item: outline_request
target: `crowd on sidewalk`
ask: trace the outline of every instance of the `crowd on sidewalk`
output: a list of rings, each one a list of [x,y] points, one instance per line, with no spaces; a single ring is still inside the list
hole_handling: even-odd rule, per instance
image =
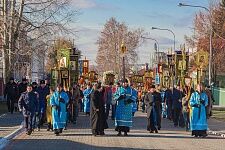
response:
[[[174,122],[174,127],[186,127],[187,131],[192,131],[192,135],[196,137],[207,137],[207,118],[211,115],[212,97],[208,88],[204,88],[202,84],[198,84],[196,90],[186,85],[184,89],[178,86],[169,88],[167,88],[164,92],[153,85],[150,85],[148,91],[145,93],[140,93],[140,91],[129,84],[128,80],[120,81],[114,85],[111,83],[105,87],[99,82],[94,84],[88,83],[84,85],[80,85],[74,82],[69,88],[59,83],[56,88],[50,87],[42,79],[38,85],[35,81],[31,85],[24,78],[20,84],[15,83],[12,77],[5,87],[5,98],[7,98],[8,111],[12,113],[17,109],[23,113],[25,126],[28,136],[35,130],[40,131],[44,123],[47,123],[47,131],[54,131],[54,134],[58,136],[62,132],[67,129],[67,124],[70,123],[76,124],[79,112],[83,112],[90,117],[91,128],[93,136],[104,135],[104,130],[108,128],[107,120],[110,116],[112,120],[115,120],[115,130],[119,133],[116,135],[121,136],[123,132],[126,137],[132,126],[132,119],[139,106],[142,106],[142,111],[147,113],[147,130],[151,133],[158,133],[161,128],[161,118],[164,117]]]

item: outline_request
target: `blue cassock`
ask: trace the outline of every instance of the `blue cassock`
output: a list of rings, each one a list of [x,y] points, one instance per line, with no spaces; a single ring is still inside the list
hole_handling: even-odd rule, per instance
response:
[[[205,92],[202,92],[201,94],[197,92],[195,92],[191,95],[190,102],[191,109],[190,116],[190,127],[191,131],[198,130],[207,130],[208,126],[207,124],[206,111],[206,107],[208,104],[208,97]],[[202,103],[200,102],[200,99],[205,102]]]
[[[52,110],[53,129],[57,129],[64,128],[66,124],[67,116],[66,109],[66,105],[69,101],[69,100],[68,96],[66,92],[62,91],[63,92],[58,93],[60,92],[53,92],[55,93],[51,96],[50,101],[51,106],[58,106],[58,109],[57,109],[53,107]],[[64,99],[65,103],[59,102],[60,97],[61,98]]]
[[[132,108],[132,112],[136,112],[137,110],[137,100],[138,92],[134,89],[132,89],[132,97],[134,100],[133,104],[132,102],[133,107]]]
[[[92,89],[86,89],[86,91],[85,89],[83,93],[84,95],[84,112],[90,112],[90,99],[92,91]]]
[[[125,88],[121,87],[119,87],[114,95],[114,97],[117,102],[116,109],[115,126],[119,126],[132,127],[132,109],[133,105],[132,103],[137,100],[133,98],[135,97],[133,96],[132,95],[132,89],[129,87]]]

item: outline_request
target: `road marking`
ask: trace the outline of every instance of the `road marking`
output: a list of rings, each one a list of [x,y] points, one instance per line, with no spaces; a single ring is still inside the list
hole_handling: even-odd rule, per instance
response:
[[[0,139],[0,150],[1,150],[7,146],[7,145],[10,141],[12,139],[22,132],[23,130],[23,124],[22,126],[23,122],[22,122],[19,128],[15,130],[11,133],[8,135],[7,135],[4,137]]]
[[[5,115],[6,117],[6,114],[2,114],[1,116],[0,114],[0,118],[4,117]]]

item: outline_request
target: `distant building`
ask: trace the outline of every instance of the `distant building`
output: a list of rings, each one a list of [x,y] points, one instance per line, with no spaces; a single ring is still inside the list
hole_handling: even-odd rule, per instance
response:
[[[45,52],[46,48],[44,43],[40,41],[36,41],[38,42],[33,42],[35,43],[31,46],[35,47],[32,53],[31,60],[31,81],[35,81],[38,82],[43,79],[45,79],[45,60],[46,54]],[[41,44],[42,43],[44,44]]]

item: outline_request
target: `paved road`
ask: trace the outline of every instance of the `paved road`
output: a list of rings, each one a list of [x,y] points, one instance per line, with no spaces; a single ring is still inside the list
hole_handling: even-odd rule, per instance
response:
[[[225,139],[215,136],[210,136],[205,139],[191,137],[190,134],[184,131],[180,128],[174,128],[172,123],[165,119],[163,119],[162,124],[162,129],[159,134],[151,134],[146,131],[146,121],[145,114],[138,112],[134,119],[134,126],[130,132],[128,137],[117,137],[114,129],[113,122],[109,120],[110,128],[105,131],[106,135],[102,137],[93,137],[89,128],[89,118],[83,115],[80,115],[77,125],[69,125],[69,129],[60,136],[54,136],[52,132],[47,132],[46,129],[43,129],[39,132],[35,132],[33,135],[29,136],[24,133],[21,134],[15,138],[13,140],[4,150],[22,150],[26,149],[39,150],[58,150],[81,149],[88,150],[103,149],[107,150],[112,149],[119,149],[123,150],[134,149],[170,149],[195,150],[193,149],[216,150],[225,149]]]
[[[17,112],[13,113],[15,114],[8,113],[0,115],[0,139],[8,135],[20,127],[21,123],[23,120],[22,114]]]

